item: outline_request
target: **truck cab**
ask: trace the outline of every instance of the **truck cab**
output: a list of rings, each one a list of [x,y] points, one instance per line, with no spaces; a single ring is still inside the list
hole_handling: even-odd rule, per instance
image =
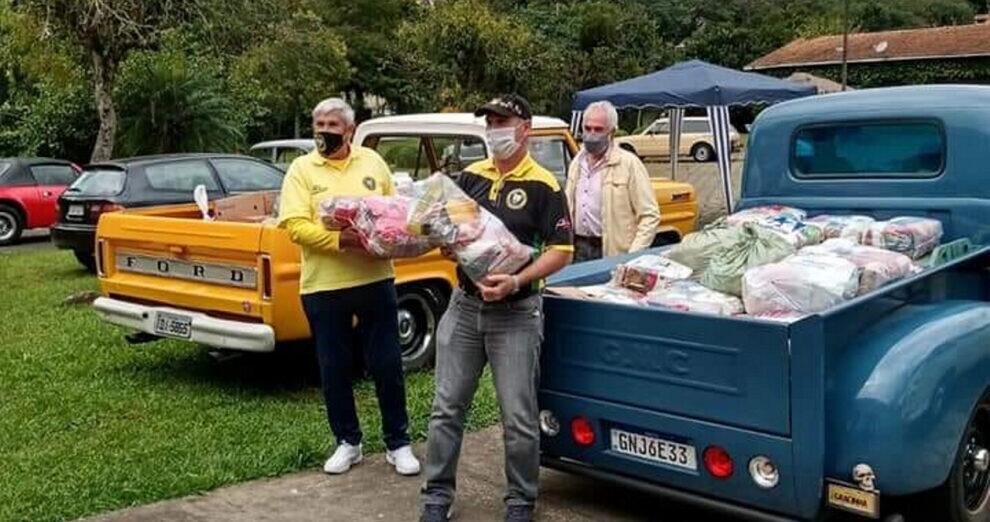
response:
[[[921,498],[925,513],[916,520],[973,521],[990,519],[990,196],[985,153],[990,143],[990,87],[929,86],[866,90],[786,102],[763,111],[751,130],[738,209],[781,204],[804,209],[810,214],[867,215],[879,220],[908,215],[936,219],[942,223],[944,248],[922,261],[922,272],[791,323],[742,316],[718,316],[549,295],[545,302],[546,317],[540,392],[543,465],[647,491],[733,515],[765,520],[816,520],[842,510],[863,518],[898,517],[905,498]],[[622,257],[568,267],[549,282],[551,288],[605,283]]]

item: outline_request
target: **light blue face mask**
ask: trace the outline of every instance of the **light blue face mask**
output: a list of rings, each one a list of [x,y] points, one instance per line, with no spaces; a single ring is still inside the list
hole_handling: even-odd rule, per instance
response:
[[[517,127],[504,128],[486,129],[486,140],[490,148],[494,158],[502,160],[509,158],[518,150],[520,145],[515,136]]]

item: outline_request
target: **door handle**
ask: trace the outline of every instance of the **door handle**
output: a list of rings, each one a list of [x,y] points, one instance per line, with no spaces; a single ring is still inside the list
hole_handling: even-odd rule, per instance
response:
[[[45,191],[42,193],[44,197],[51,197],[53,194],[54,193],[47,191]]]

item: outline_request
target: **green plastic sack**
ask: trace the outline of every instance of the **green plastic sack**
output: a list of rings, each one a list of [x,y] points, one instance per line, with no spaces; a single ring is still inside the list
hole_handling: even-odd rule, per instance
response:
[[[736,228],[741,229],[734,242],[724,244],[718,249],[700,278],[700,283],[711,289],[740,297],[742,293],[742,277],[747,269],[779,261],[795,253],[796,249],[785,237],[773,231],[752,223],[747,223]]]
[[[677,244],[667,251],[666,256],[672,260],[691,268],[693,272],[692,279],[698,280],[708,267],[710,262],[725,245],[734,244],[745,238],[745,233],[740,226],[726,226],[723,219],[709,225],[702,230],[688,234]]]

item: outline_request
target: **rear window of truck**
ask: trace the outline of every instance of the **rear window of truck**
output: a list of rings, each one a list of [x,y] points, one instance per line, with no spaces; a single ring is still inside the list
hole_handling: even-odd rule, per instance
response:
[[[798,128],[792,141],[791,162],[793,173],[800,178],[935,177],[943,171],[945,160],[945,138],[941,125],[933,121],[864,122],[824,124]]]

